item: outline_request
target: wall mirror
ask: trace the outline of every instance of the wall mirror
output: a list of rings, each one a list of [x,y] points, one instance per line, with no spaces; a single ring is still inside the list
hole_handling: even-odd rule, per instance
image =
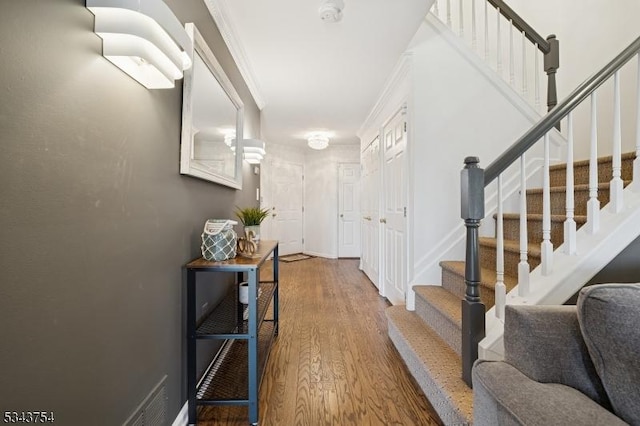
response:
[[[181,149],[180,160],[180,173],[218,183],[238,189],[242,189],[242,146],[236,141],[242,141],[243,117],[243,103],[232,84],[194,24],[188,22],[185,27],[193,42],[192,67],[184,73]]]

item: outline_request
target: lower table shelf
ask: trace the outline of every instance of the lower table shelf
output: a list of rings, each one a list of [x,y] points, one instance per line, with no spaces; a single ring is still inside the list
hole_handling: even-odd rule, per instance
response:
[[[228,404],[234,400],[241,404],[246,403],[248,399],[248,341],[244,339],[232,339],[227,341],[203,378],[198,388],[196,395],[198,405],[209,405]],[[273,322],[266,320],[260,329],[258,341],[258,381],[261,382],[265,366],[268,359],[270,348],[275,336],[275,328]]]
[[[248,321],[242,318],[243,313],[238,310],[239,305],[237,302],[235,287],[232,287],[221,303],[216,308],[212,313],[207,316],[197,328],[196,333],[196,338],[201,339],[226,339],[228,335],[248,333]],[[258,308],[257,321],[259,325],[267,312],[267,308],[271,305],[274,293],[277,289],[277,284],[270,281],[264,281],[259,284],[260,293],[258,299]]]

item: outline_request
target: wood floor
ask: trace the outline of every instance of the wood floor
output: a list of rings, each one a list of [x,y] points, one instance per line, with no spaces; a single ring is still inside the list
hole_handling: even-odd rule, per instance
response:
[[[358,259],[334,260],[313,258],[306,260],[280,264],[280,332],[272,348],[260,391],[260,425],[292,426],[351,425],[441,425],[440,420],[408,372],[387,334],[387,326],[384,310],[388,305],[365,275],[358,268]],[[198,425],[247,425],[247,407],[201,407]]]

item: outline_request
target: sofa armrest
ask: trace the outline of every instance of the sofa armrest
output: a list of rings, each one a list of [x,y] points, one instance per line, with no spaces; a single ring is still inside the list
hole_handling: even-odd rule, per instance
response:
[[[472,370],[474,403],[474,426],[549,425],[606,425],[611,426],[626,425],[626,423],[582,393],[568,386],[551,383],[540,383],[532,380],[506,362],[477,360]]]
[[[505,361],[513,366],[530,378],[541,383],[559,383],[575,388],[606,408],[611,406],[590,357],[581,333],[575,306],[553,306],[506,306],[504,339],[505,353]]]

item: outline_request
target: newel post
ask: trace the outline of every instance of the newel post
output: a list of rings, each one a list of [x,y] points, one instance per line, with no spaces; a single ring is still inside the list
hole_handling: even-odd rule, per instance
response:
[[[544,54],[544,70],[546,73],[548,78],[547,91],[547,103],[548,111],[550,111],[558,104],[556,80],[556,73],[559,67],[559,41],[557,40],[555,35],[551,34],[547,38],[549,45],[549,52]]]
[[[462,377],[468,386],[472,386],[471,371],[474,362],[478,357],[478,344],[485,336],[485,305],[480,301],[479,285],[481,278],[479,242],[479,224],[484,215],[484,170],[478,167],[479,157],[468,157],[464,160],[465,166],[461,172],[461,216],[465,223],[466,230],[465,297],[462,302]]]

